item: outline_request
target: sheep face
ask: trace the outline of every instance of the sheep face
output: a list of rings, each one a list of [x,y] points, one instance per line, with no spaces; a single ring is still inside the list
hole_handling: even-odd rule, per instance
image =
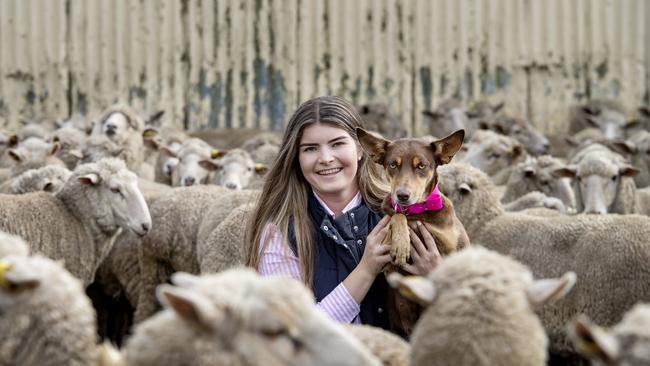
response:
[[[370,130],[378,132],[383,136],[391,139],[403,137],[406,137],[407,131],[402,126],[399,120],[390,113],[388,105],[381,103],[370,103],[362,106],[358,108],[359,113],[363,120],[365,127]]]
[[[217,274],[198,277],[180,272],[172,276],[172,282],[178,286],[160,285],[157,294],[166,309],[158,319],[153,318],[142,324],[143,329],[158,321],[166,321],[165,314],[171,313],[187,327],[193,330],[193,339],[179,339],[188,354],[196,355],[199,350],[212,350],[214,354],[197,355],[202,360],[192,363],[198,365],[214,364],[214,360],[226,357],[246,365],[378,365],[377,361],[359,342],[315,307],[313,297],[303,285],[293,279],[278,277],[261,277],[249,269],[234,269]],[[137,343],[139,336],[137,328],[131,342]],[[127,359],[130,348],[127,344]],[[212,364],[206,361],[211,358]]]
[[[86,197],[97,206],[109,207],[114,223],[121,228],[129,230],[140,236],[145,235],[151,227],[151,219],[148,207],[143,196],[138,187],[138,179],[136,175],[125,168],[123,162],[119,161],[120,168],[113,170],[108,175],[101,170],[102,163],[106,164],[107,161],[119,162],[111,158],[97,163],[101,168],[96,172],[83,172],[83,174],[77,176],[78,181],[89,188],[86,192]]]
[[[449,108],[439,108],[434,111],[423,111],[423,113],[427,118],[427,123],[429,127],[429,134],[436,137],[445,136],[452,132],[460,129],[464,129],[472,131],[474,129],[464,110],[461,106],[453,106]]]
[[[464,145],[459,154],[459,160],[466,162],[492,176],[519,161],[524,157],[525,153],[523,148],[519,142],[510,137],[499,135],[491,131],[482,131],[476,131],[469,142]]]
[[[240,149],[230,150],[226,155],[216,160],[205,160],[201,162],[201,166],[212,172],[213,176],[212,183],[218,185],[235,190],[241,190],[249,186],[249,185],[256,175],[262,176],[266,171],[266,166],[262,164],[255,164],[249,153]]]
[[[533,155],[540,155],[547,154],[550,149],[550,142],[542,133],[538,131],[523,119],[503,116],[495,116],[482,120],[479,124],[479,128],[491,130],[497,133],[511,137],[515,139],[525,147],[526,151]]]
[[[64,127],[54,132],[52,141],[61,145],[57,155],[66,165],[68,169],[74,169],[78,162],[83,158],[82,147],[84,144],[86,135],[81,131],[73,127]]]
[[[101,133],[105,135],[114,142],[119,143],[123,142],[127,137],[129,126],[129,122],[127,118],[123,113],[116,112],[109,115],[102,123],[100,127],[101,129]]]
[[[220,154],[218,150],[214,150],[206,143],[198,139],[193,138],[184,142],[178,150],[171,146],[165,146],[161,147],[160,152],[164,159],[176,158],[178,162],[169,161],[171,170],[171,181],[173,186],[190,186],[202,184],[206,184],[209,177],[209,171],[202,167],[200,162],[210,158],[213,154],[215,158]]]
[[[638,170],[623,162],[619,155],[609,154],[590,153],[581,158],[576,165],[569,166],[565,169],[561,169],[557,172],[566,177],[574,178],[578,202],[579,209],[586,214],[604,214],[608,213],[619,195],[622,187],[634,183],[628,180],[639,172]]]
[[[586,120],[592,127],[600,129],[607,139],[616,139],[624,137],[624,132],[627,122],[623,113],[617,110],[607,108],[600,110],[589,108],[584,108],[583,110],[586,115]]]
[[[64,167],[55,165],[49,165],[41,168],[30,170],[15,178],[12,184],[12,192],[15,194],[22,194],[32,192],[42,191],[55,194],[60,191],[72,173]]]

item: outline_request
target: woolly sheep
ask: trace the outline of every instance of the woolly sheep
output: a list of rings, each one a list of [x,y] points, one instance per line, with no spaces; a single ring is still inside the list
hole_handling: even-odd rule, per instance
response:
[[[280,137],[283,135],[278,132],[274,132],[261,129],[243,128],[226,128],[218,129],[207,129],[188,132],[189,136],[201,139],[210,145],[218,149],[224,149],[226,150],[240,147],[248,140],[260,135],[260,134],[273,133]]]
[[[439,137],[446,136],[459,129],[464,129],[469,137],[477,131],[477,120],[468,118],[465,112],[465,106],[461,101],[453,100],[448,100],[442,102],[435,110],[422,112],[425,117],[425,125],[429,127],[424,133]]]
[[[601,130],[606,138],[610,139],[621,138],[625,137],[628,124],[623,107],[618,102],[610,100],[592,100],[584,104],[571,107],[569,113],[569,134],[574,134],[588,127],[597,128]]]
[[[160,154],[178,159],[178,163],[172,168],[171,177],[172,186],[189,186],[208,183],[209,173],[199,162],[213,158],[217,158],[223,155],[223,151],[213,148],[202,140],[195,138],[191,138],[183,142],[180,148],[176,151],[164,146],[160,149]]]
[[[61,190],[65,183],[72,174],[73,173],[66,168],[58,165],[50,165],[37,169],[29,170],[22,174],[12,180],[11,189],[11,194],[21,194],[40,191],[52,193],[56,193]]]
[[[408,136],[407,132],[398,119],[391,113],[387,104],[383,103],[368,103],[357,108],[366,129],[380,133],[383,136],[390,139],[394,139]]]
[[[178,159],[176,155],[179,151],[182,145],[189,137],[182,131],[172,128],[160,128],[148,127],[143,134],[144,144],[150,151],[149,155],[156,158],[148,160],[154,167],[154,181],[172,186],[171,176],[173,170],[178,163]],[[164,154],[161,150],[164,147],[173,154]]]
[[[0,168],[5,168],[10,167],[10,162],[8,158],[7,151],[10,148],[14,147],[18,143],[18,139],[16,135],[0,129]]]
[[[514,212],[532,209],[535,208],[544,208],[558,211],[558,212],[566,215],[569,211],[561,200],[555,197],[550,197],[543,193],[538,191],[531,191],[513,201],[504,204],[503,206],[506,211]]]
[[[60,147],[60,143],[49,143],[39,138],[31,137],[19,143],[15,148],[6,151],[14,163],[11,170],[12,177],[15,177],[31,169],[39,168],[48,165],[59,165],[64,166],[64,164],[60,159],[55,156]]]
[[[29,252],[28,246],[22,238],[14,235],[8,234],[0,230],[0,259],[7,256],[11,255],[22,256],[27,256]]]
[[[571,161],[570,165],[556,170],[558,176],[573,178],[578,212],[592,214],[619,213],[623,214],[632,213],[645,213],[646,207],[639,207],[640,199],[637,198],[637,190],[633,178],[638,172],[620,155],[613,152],[603,145],[594,144],[579,152]]]
[[[563,297],[575,285],[575,274],[570,272],[559,279],[547,279],[535,281],[530,271],[522,264],[508,257],[478,246],[474,247],[452,254],[430,273],[428,278],[416,276],[404,277],[398,273],[391,274],[388,278],[390,284],[399,289],[401,293],[426,307],[417,324],[411,337],[413,366],[428,365],[435,360],[435,365],[546,365],[548,339],[540,322],[533,309]]]
[[[173,286],[165,284],[158,287],[157,296],[166,309],[138,325],[124,348],[124,355],[127,366],[143,366],[167,364],[173,365],[182,364],[190,366],[219,365],[313,365],[317,366],[340,365],[380,365],[379,361],[357,340],[315,306],[313,296],[305,286],[295,280],[279,276],[261,277],[250,269],[235,269],[217,274],[198,277],[178,272],[172,278]]]
[[[650,301],[650,218],[636,215],[613,215],[591,216],[586,215],[541,217],[532,215],[504,212],[502,205],[493,192],[493,184],[485,174],[465,164],[453,164],[439,167],[440,189],[453,203],[456,214],[465,227],[472,242],[481,243],[488,248],[513,257],[528,266],[536,277],[543,278],[557,277],[568,271],[575,271],[580,282],[566,300],[551,309],[541,311],[539,315],[549,335],[551,351],[557,354],[571,354],[573,349],[565,333],[566,325],[576,314],[585,313],[600,324],[613,325],[626,310],[638,301]],[[632,272],[633,276],[621,275]]]
[[[614,150],[618,152],[620,151],[629,155],[632,166],[633,166],[640,171],[634,178],[635,183],[638,188],[642,188],[650,186],[650,132],[646,131],[639,131],[632,136],[626,141],[618,142],[618,146],[621,150]]]
[[[267,171],[267,167],[261,163],[256,164],[249,153],[242,149],[233,149],[228,151],[222,156],[217,159],[211,160],[204,160],[199,163],[203,168],[211,172],[210,183],[235,190],[241,190],[247,187],[261,177]]]
[[[509,176],[512,167],[517,163],[526,159],[526,152],[519,142],[510,137],[501,135],[489,130],[480,130],[475,132],[469,141],[464,144],[459,155],[459,161],[464,161],[480,169],[490,176],[496,184],[505,184]]]
[[[157,308],[154,292],[157,285],[166,281],[170,274],[176,271],[199,273],[197,250],[198,242],[209,235],[232,210],[246,203],[255,201],[258,191],[232,191],[226,188],[215,186],[177,187],[169,194],[161,197],[150,206],[154,229],[143,239],[139,249],[139,259],[142,282],[134,321],[139,322],[155,312]]]
[[[264,132],[246,141],[240,148],[249,152],[254,162],[260,163],[265,165],[269,165],[273,163],[279,152],[279,150],[283,137],[273,132]]]
[[[140,169],[144,159],[144,151],[143,134],[145,126],[145,121],[143,117],[133,109],[125,105],[117,104],[110,107],[105,111],[98,124],[94,133],[96,135],[103,135],[107,137],[116,144],[124,149],[123,155],[129,169],[140,174]]]
[[[500,134],[512,137],[524,146],[528,153],[534,155],[541,155],[548,154],[550,149],[550,142],[545,136],[524,119],[516,117],[512,117],[504,115],[495,115],[489,118],[482,119],[479,123],[480,128],[494,131]]]
[[[349,332],[365,346],[375,356],[380,360],[383,366],[409,366],[410,362],[411,348],[409,344],[401,338],[394,334],[377,327],[357,324],[344,324],[345,329]]]
[[[64,269],[60,263],[40,256],[10,256],[0,259],[0,337],[0,365],[38,366],[47,365],[92,365],[97,363],[95,314],[92,305],[85,295],[83,284]]]
[[[67,168],[71,170],[75,168],[77,164],[83,157],[83,151],[82,151],[87,135],[80,130],[74,127],[62,127],[52,133],[52,142],[60,144],[60,148],[57,153],[57,155],[65,164]]]
[[[650,304],[636,304],[631,310],[627,312],[619,323],[607,330],[595,325],[586,317],[580,317],[571,327],[570,331],[577,349],[586,357],[592,359],[592,365],[641,366],[650,364]]]
[[[536,158],[531,157],[513,167],[509,176],[504,193],[501,199],[502,203],[508,203],[530,192],[537,191],[541,192],[550,197],[555,197],[561,200],[569,212],[574,212],[576,208],[576,201],[570,179],[562,177],[559,173],[560,169],[566,168],[567,164],[560,160],[549,155],[544,155]]]
[[[42,192],[31,193],[20,195],[0,195],[0,230],[23,237],[30,245],[31,252],[40,252],[53,259],[63,259],[67,269],[86,284],[92,282],[95,271],[110,250],[115,239],[123,229],[127,229],[139,235],[145,235],[151,227],[151,220],[147,206],[138,188],[135,174],[127,170],[123,162],[116,159],[105,159],[95,163],[79,165],[60,191],[54,195]]]

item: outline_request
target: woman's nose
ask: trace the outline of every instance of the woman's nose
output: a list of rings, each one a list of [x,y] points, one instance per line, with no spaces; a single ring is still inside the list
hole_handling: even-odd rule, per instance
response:
[[[324,163],[329,163],[333,161],[333,155],[329,149],[328,148],[324,148],[320,150],[319,161],[319,162]]]

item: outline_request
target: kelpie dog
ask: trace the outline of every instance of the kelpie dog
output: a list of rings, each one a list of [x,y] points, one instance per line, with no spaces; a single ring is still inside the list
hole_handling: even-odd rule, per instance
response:
[[[444,138],[431,142],[415,138],[406,138],[390,141],[367,132],[361,128],[356,128],[357,135],[363,149],[371,157],[374,162],[383,166],[390,181],[391,192],[383,201],[382,209],[385,214],[391,216],[389,233],[383,243],[391,246],[392,263],[384,270],[385,274],[398,270],[409,259],[411,246],[408,228],[408,221],[421,221],[434,238],[439,251],[443,257],[469,245],[469,239],[462,224],[456,216],[451,201],[439,192],[438,185],[437,166],[449,163],[462,145],[464,137],[464,130],[459,130]],[[394,291],[390,294],[389,307],[392,329],[403,336],[408,336],[419,315],[418,306],[411,304]]]

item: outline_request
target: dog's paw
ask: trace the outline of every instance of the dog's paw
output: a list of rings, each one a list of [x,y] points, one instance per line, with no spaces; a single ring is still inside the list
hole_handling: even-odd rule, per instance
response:
[[[396,238],[394,236],[390,254],[392,259],[392,263],[396,266],[400,267],[406,264],[408,259],[410,255],[410,250],[411,246],[409,236],[400,236]]]

